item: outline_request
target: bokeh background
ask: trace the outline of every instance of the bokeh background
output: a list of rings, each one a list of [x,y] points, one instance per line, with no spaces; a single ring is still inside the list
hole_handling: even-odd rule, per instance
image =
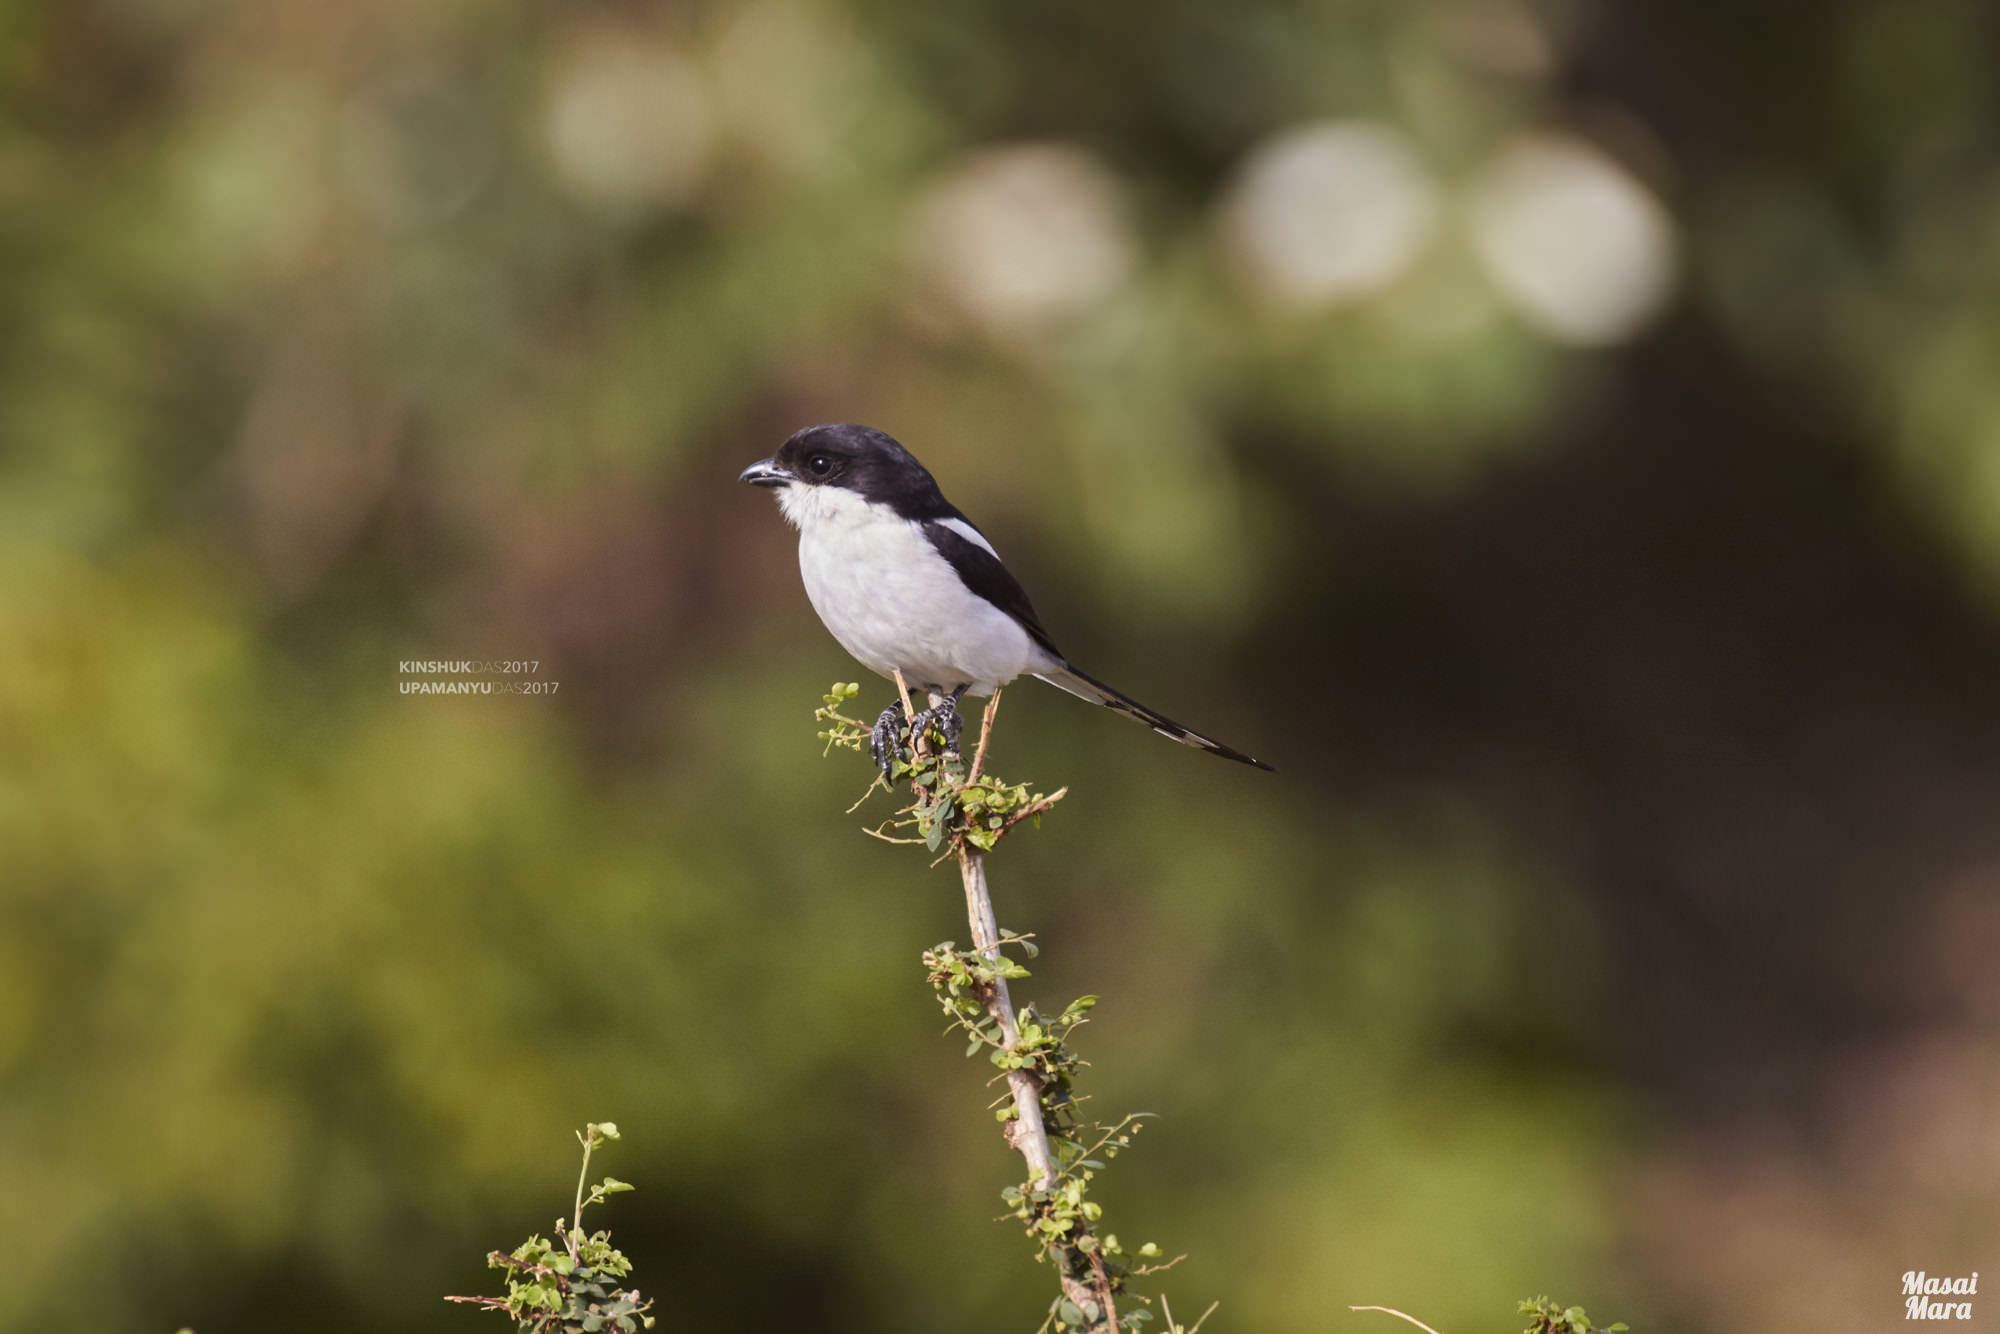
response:
[[[1106,996],[1080,1041],[1100,1108],[1161,1114],[1105,1184],[1113,1231],[1191,1254],[1165,1285],[1183,1319],[1219,1298],[1215,1332],[1389,1328],[1348,1303],[1398,1305],[1450,1334],[1517,1328],[1512,1301],[1545,1290],[1643,1330],[1873,1332],[1902,1317],[1901,1274],[2000,1270],[2000,821],[2000,30],[1974,0],[1140,2],[21,0],[0,7],[0,1226],[10,1243],[0,1329],[494,1331],[501,1323],[438,1298],[493,1289],[482,1255],[549,1224],[568,1199],[584,1120],[622,1125],[603,1168],[640,1185],[604,1211],[669,1329],[1032,1331],[1051,1289],[997,1204],[1016,1168],[922,983],[917,951],[964,931],[956,878],[860,834],[864,761],[820,754],[810,713],[826,684],[858,674],[811,616],[771,498],[732,479],[803,423],[859,419],[907,441],[1007,554],[1071,657],[1152,704],[1279,764],[1276,778],[1208,760],[1034,684],[1008,693],[996,766],[1073,797],[993,864],[1002,922],[1043,938],[1031,999]],[[403,658],[538,658],[555,698],[405,697]]]

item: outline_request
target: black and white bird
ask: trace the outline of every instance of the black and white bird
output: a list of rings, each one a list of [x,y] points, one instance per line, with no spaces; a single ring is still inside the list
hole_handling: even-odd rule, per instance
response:
[[[748,466],[739,480],[777,491],[781,511],[800,532],[799,557],[806,593],[829,632],[858,662],[886,678],[900,670],[908,686],[937,696],[937,703],[910,721],[912,737],[934,724],[954,750],[960,729],[956,706],[963,694],[985,695],[1027,673],[1082,699],[1122,713],[1183,744],[1269,771],[1271,766],[1175,722],[1071,667],[1043,628],[1029,600],[982,533],[944,497],[930,473],[898,442],[881,431],[852,423],[802,428],[774,456]],[[904,708],[900,699],[881,714],[873,733],[874,759],[887,772],[899,750]]]

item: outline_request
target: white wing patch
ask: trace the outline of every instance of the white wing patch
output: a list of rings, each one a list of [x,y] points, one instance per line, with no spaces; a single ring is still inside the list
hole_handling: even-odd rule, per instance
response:
[[[983,549],[998,560],[998,553],[984,536],[968,522],[959,518],[946,518],[935,522]]]

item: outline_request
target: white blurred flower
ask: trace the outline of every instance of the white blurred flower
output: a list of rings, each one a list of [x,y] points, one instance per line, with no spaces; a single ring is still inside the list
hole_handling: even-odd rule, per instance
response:
[[[1051,143],[1008,146],[980,151],[928,192],[916,213],[917,247],[928,276],[961,314],[992,332],[1024,332],[1061,322],[1096,306],[1123,282],[1134,262],[1134,245],[1121,215],[1116,184],[1108,171],[1079,147]]]
[[[1272,300],[1304,307],[1326,307],[1363,298],[1388,286],[1409,269],[1433,235],[1437,194],[1426,171],[1394,127],[1366,122],[1325,122],[1291,129],[1260,146],[1245,164],[1225,206],[1225,241],[1253,284]]]
[[[1472,238],[1495,285],[1523,318],[1554,340],[1581,345],[1611,345],[1629,337],[1657,315],[1672,290],[1676,270],[1672,225],[1664,209],[1638,180],[1601,152],[1578,140],[1552,134],[1520,138],[1499,154],[1474,192]]]
[[[559,179],[582,199],[613,212],[636,212],[685,204],[696,193],[712,152],[715,137],[709,95],[699,70],[674,51],[642,35],[604,33],[581,39],[558,59],[550,81],[546,112],[546,138]]]

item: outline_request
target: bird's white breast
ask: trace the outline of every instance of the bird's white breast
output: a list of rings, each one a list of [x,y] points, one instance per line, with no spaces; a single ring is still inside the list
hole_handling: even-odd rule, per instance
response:
[[[950,564],[932,546],[921,525],[844,489],[793,484],[779,495],[783,512],[800,530],[800,568],[808,597],[828,630],[861,664],[886,677],[900,667],[911,686],[947,690],[969,684],[972,694],[986,694],[1023,673],[1054,662],[1013,618],[965,587]]]

